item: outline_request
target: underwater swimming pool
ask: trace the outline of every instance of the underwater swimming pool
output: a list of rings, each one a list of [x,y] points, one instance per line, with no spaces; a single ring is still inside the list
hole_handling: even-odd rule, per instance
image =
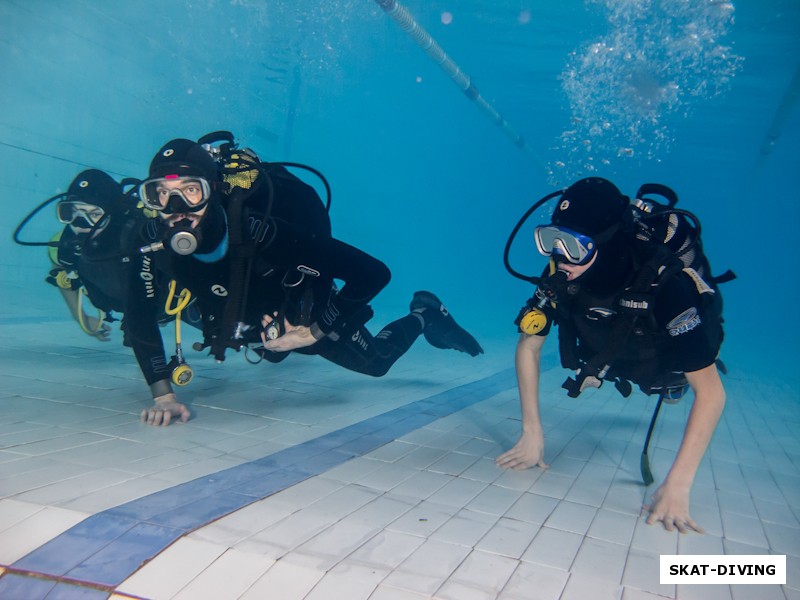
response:
[[[61,5],[10,0],[2,3],[0,150],[7,217],[0,269],[5,294],[0,320],[0,378],[0,597],[259,598],[277,594],[282,598],[793,598],[800,595],[799,395],[794,385],[798,251],[785,227],[799,218],[800,193],[795,185],[800,7],[788,0],[753,2],[624,0],[403,2],[404,9],[449,59],[439,66],[375,0],[138,2],[116,7],[89,0]],[[14,245],[10,232],[39,202],[60,193],[84,167],[102,168],[117,178],[145,176],[152,155],[167,140],[227,129],[266,160],[304,162],[322,171],[331,184],[334,234],[385,261],[393,279],[373,304],[379,324],[405,311],[415,289],[433,289],[487,350],[477,359],[416,344],[385,378],[371,379],[301,355],[278,365],[249,365],[235,352],[220,366],[206,355],[192,352],[191,421],[159,430],[137,422],[150,396],[116,325],[107,344],[83,335],[45,278],[49,266],[43,249]],[[691,509],[708,533],[679,536],[645,524],[638,512],[647,493],[639,478],[639,454],[655,400],[639,394],[625,401],[609,385],[576,401],[564,395],[553,343],[548,350],[542,400],[550,470],[503,472],[493,459],[513,444],[520,426],[514,367],[515,315],[533,290],[503,269],[503,247],[516,221],[537,199],[588,174],[610,178],[628,195],[645,182],[667,183],[702,221],[705,249],[716,270],[734,269],[739,278],[725,286],[727,408],[696,479]],[[659,585],[659,554],[787,554],[789,576],[785,587]],[[663,478],[675,454],[691,402],[665,407],[650,448],[654,475]],[[544,266],[527,231],[514,245],[512,263],[527,274]],[[45,211],[25,228],[26,239],[47,240],[62,226]]]

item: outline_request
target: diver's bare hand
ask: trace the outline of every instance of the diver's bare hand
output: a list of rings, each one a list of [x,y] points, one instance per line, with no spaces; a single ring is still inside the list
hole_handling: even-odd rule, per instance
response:
[[[181,422],[187,422],[191,415],[189,409],[184,405],[178,402],[174,393],[169,393],[154,398],[154,406],[148,409],[143,410],[141,414],[141,421],[149,425],[156,426],[167,426],[178,417]]]
[[[313,345],[317,341],[311,333],[310,328],[303,326],[297,326],[290,329],[287,326],[287,331],[281,336],[275,339],[264,341],[264,347],[269,350],[284,352]]]
[[[496,458],[496,463],[500,468],[521,470],[526,469],[535,465],[547,470],[548,466],[544,461],[544,437],[542,431],[536,432],[523,432],[516,444],[508,451]]]
[[[268,338],[265,332],[270,324],[274,321],[273,317],[265,314],[262,318],[262,326],[263,330],[261,336],[265,349],[273,351],[286,352],[312,345],[318,341],[312,333],[310,328],[305,326],[294,326],[284,319],[284,333],[278,337]]]
[[[97,340],[105,342],[110,340],[111,327],[106,323],[94,317],[84,315],[84,321],[86,324],[86,330],[87,334],[97,339]]]
[[[660,521],[668,532],[677,529],[681,533],[686,533],[691,530],[704,534],[704,529],[694,522],[689,513],[689,488],[671,485],[666,481],[652,494],[652,503],[643,505],[643,512],[648,513],[647,524],[651,525]]]

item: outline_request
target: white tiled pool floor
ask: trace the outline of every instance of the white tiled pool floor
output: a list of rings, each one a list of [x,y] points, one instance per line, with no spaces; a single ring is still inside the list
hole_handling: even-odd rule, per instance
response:
[[[519,410],[513,370],[514,334],[483,342],[487,353],[479,358],[433,349],[421,339],[384,379],[352,374],[317,358],[293,356],[280,364],[250,365],[234,352],[222,366],[190,350],[196,376],[185,395],[195,415],[189,423],[155,429],[137,421],[149,396],[130,352],[116,339],[104,345],[80,333],[57,304],[40,308],[11,303],[0,317],[0,563],[0,599],[132,597],[158,599],[460,600],[707,599],[800,599],[800,403],[797,390],[745,371],[746,365],[728,357],[727,408],[698,475],[692,497],[692,513],[707,533],[681,535],[646,525],[639,512],[646,493],[639,474],[640,452],[655,399],[636,394],[626,401],[609,385],[573,401],[559,388],[566,372],[553,367],[543,374],[543,412],[550,469],[507,473],[494,466],[494,458],[517,439]],[[658,584],[660,554],[767,554],[787,554],[786,586],[678,586]],[[671,464],[691,402],[664,407],[649,451],[657,483]]]

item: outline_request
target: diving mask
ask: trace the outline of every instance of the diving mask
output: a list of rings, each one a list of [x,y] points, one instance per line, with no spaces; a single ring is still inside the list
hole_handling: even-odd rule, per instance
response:
[[[139,186],[139,195],[145,207],[166,214],[189,213],[196,212],[205,207],[211,197],[211,187],[207,179],[195,177],[183,177],[175,175],[146,180]]]
[[[538,251],[543,255],[548,257],[554,254],[562,256],[571,263],[577,265],[584,265],[592,259],[596,250],[596,245],[592,238],[564,227],[551,225],[535,227],[534,236]]]
[[[56,206],[56,212],[58,220],[63,224],[81,226],[86,225],[90,228],[95,226],[105,215],[105,211],[99,206],[75,200],[67,200],[58,203]],[[79,220],[83,219],[84,223]]]

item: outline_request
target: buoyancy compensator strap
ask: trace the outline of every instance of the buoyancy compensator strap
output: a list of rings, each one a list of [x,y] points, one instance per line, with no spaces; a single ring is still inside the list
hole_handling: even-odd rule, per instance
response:
[[[243,206],[248,193],[238,188],[233,190],[228,198],[227,207],[229,234],[230,277],[229,279],[228,296],[223,313],[222,328],[219,336],[211,341],[211,354],[219,361],[224,360],[225,350],[230,347],[238,351],[244,345],[243,334],[243,317],[247,298],[249,275],[254,248],[250,238],[244,235],[244,221]]]

